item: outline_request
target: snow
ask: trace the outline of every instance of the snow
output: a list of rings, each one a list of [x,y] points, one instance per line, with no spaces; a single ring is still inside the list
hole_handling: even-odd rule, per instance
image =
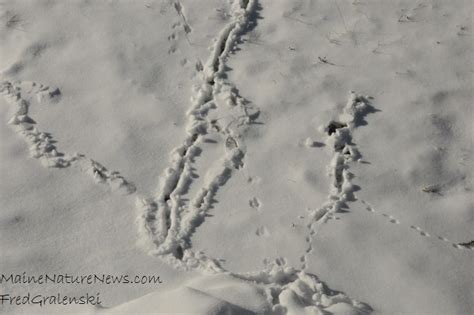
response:
[[[0,305],[6,314],[141,314],[474,314],[474,310],[472,160],[472,47],[472,3],[468,1],[377,1],[367,0],[301,1],[240,0],[60,1],[7,1],[0,4],[0,138],[1,199],[0,226],[0,268],[3,274],[108,274],[159,275],[164,283],[140,285],[72,285],[56,284],[34,285],[2,283],[2,291],[15,296],[28,293],[77,295],[100,292],[102,306]]]

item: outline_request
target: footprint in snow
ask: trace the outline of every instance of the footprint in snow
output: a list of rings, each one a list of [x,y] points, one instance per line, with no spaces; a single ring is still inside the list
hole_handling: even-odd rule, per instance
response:
[[[261,236],[268,237],[270,234],[268,230],[265,226],[262,226],[258,228],[257,229],[255,233],[257,236]]]
[[[260,208],[261,204],[260,200],[258,198],[254,197],[253,198],[249,200],[249,203],[250,207],[251,207],[257,210]]]

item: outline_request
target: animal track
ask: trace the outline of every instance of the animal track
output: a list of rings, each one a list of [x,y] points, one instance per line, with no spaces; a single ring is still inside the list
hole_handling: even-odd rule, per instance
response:
[[[263,236],[267,237],[271,234],[267,231],[269,230],[264,226],[262,226],[258,228],[257,229],[255,233],[258,236]]]
[[[356,161],[360,162],[361,155],[357,148],[352,141],[352,130],[363,123],[366,115],[376,111],[370,102],[370,98],[351,92],[348,102],[338,120],[332,120],[320,130],[327,134],[327,139],[326,144],[334,150],[333,158],[329,166],[329,175],[332,179],[328,201],[321,208],[311,211],[310,221],[307,227],[310,231],[306,240],[308,244],[305,254],[300,259],[304,271],[307,267],[308,255],[313,251],[312,239],[317,233],[318,227],[329,219],[333,218],[333,214],[341,211],[347,209],[347,202],[357,200],[355,193],[357,187],[350,182],[354,175],[348,170],[350,163]],[[444,237],[437,236],[438,239],[451,244],[454,247],[458,249],[469,249],[474,250],[474,242],[464,243],[455,243]],[[400,220],[388,214],[380,213],[384,217],[392,224],[401,224]],[[416,226],[411,226],[411,228],[424,237],[432,237],[429,233]],[[379,214],[374,208],[365,201],[361,200],[365,205],[367,211],[375,214]],[[433,190],[429,188],[429,193]]]
[[[144,198],[138,202],[140,212],[139,223],[142,238],[154,254],[161,256],[172,256],[177,257],[177,248],[181,248],[184,253],[189,249],[190,237],[205,218],[207,212],[212,205],[214,196],[221,185],[225,184],[233,171],[242,168],[245,149],[239,141],[240,134],[239,129],[249,125],[258,117],[251,109],[247,101],[238,94],[232,84],[226,81],[223,74],[225,70],[223,64],[231,50],[237,38],[244,28],[254,7],[254,1],[244,4],[240,2],[234,3],[232,20],[219,35],[212,48],[209,60],[199,73],[203,76],[201,84],[195,88],[191,109],[188,111],[187,136],[182,145],[174,149],[171,156],[171,165],[162,177],[159,191],[157,196],[153,198]],[[196,151],[198,144],[205,140],[203,136],[209,133],[218,133],[224,141],[223,156],[221,160],[217,160],[205,182],[188,206],[181,201],[187,187],[192,182],[191,165],[196,156]],[[211,116],[213,111],[222,111],[230,113],[226,115],[236,118],[225,124]],[[180,3],[175,2],[175,8],[185,21],[183,9]]]
[[[181,22],[177,22],[172,25],[172,29],[173,29],[172,33],[167,37],[168,41],[172,42],[167,54],[173,54],[178,51],[177,45],[176,41],[180,34],[184,34],[185,37],[189,45],[192,45],[188,35],[192,30],[190,26],[187,21],[187,19],[184,12],[184,8],[180,2],[177,0],[173,2],[173,7],[181,20]],[[178,28],[182,26],[182,31]]]
[[[257,210],[260,208],[261,204],[258,198],[254,197],[253,198],[249,200],[249,203],[250,207],[251,207]]]
[[[143,241],[151,240],[151,253],[159,256],[178,268],[199,269],[205,272],[226,272],[237,278],[263,285],[272,295],[274,312],[282,312],[295,294],[316,310],[326,308],[343,301],[350,304],[351,308],[363,313],[368,313],[372,310],[367,305],[348,298],[344,294],[325,289],[324,285],[313,276],[286,266],[284,262],[278,261],[262,271],[254,273],[230,273],[223,268],[217,260],[207,257],[204,253],[191,251],[190,238],[195,229],[200,225],[212,203],[212,199],[219,187],[224,184],[233,171],[242,167],[246,151],[239,139],[238,129],[249,125],[258,118],[259,112],[248,105],[248,101],[241,97],[233,85],[224,80],[225,62],[238,36],[249,22],[249,18],[256,7],[256,1],[240,0],[233,3],[232,21],[221,31],[212,48],[210,57],[205,65],[198,64],[196,70],[204,75],[202,84],[196,88],[192,106],[188,113],[188,135],[183,144],[173,151],[171,167],[165,171],[157,198],[138,199],[138,207],[140,214],[138,222]],[[197,144],[204,140],[203,135],[213,132],[220,134],[225,142],[223,158],[213,177],[204,185],[187,208],[181,202],[184,182],[191,181],[190,175],[191,163],[194,157],[193,151]],[[269,236],[267,227],[259,227],[256,231],[257,236]],[[249,201],[250,206],[259,207],[261,202],[256,198]],[[218,111],[225,111],[224,118]]]
[[[191,33],[192,30],[187,21],[187,19],[184,13],[184,9],[180,2],[178,0],[174,2],[174,5],[173,5],[176,11],[182,20],[183,22],[183,28],[184,32],[186,35],[187,37],[187,34]],[[189,42],[189,39],[188,40]]]
[[[244,167],[245,147],[240,136],[241,130],[252,124],[259,116],[259,111],[251,106],[225,78],[225,62],[236,43],[239,36],[250,23],[257,6],[256,0],[234,0],[232,6],[232,13],[229,24],[221,31],[212,47],[210,57],[205,66],[197,65],[196,70],[202,77],[202,82],[195,90],[191,108],[188,112],[187,135],[182,144],[171,152],[171,166],[164,171],[157,195],[151,198],[137,196],[138,225],[142,243],[145,243],[150,253],[156,255],[176,268],[201,270],[206,273],[223,273],[258,285],[269,294],[273,313],[292,312],[295,299],[314,312],[332,312],[334,307],[343,306],[361,314],[370,313],[371,307],[352,299],[343,294],[329,289],[313,275],[288,266],[285,259],[278,259],[260,271],[249,273],[235,273],[225,270],[218,260],[208,257],[205,253],[191,250],[190,238],[205,218],[219,187],[224,185],[233,172]],[[107,183],[110,187],[130,193],[135,192],[135,187],[116,172],[112,172],[99,163],[81,154],[68,155],[60,152],[53,143],[51,135],[37,130],[33,119],[28,116],[29,100],[20,86],[7,81],[1,85],[1,91],[17,110],[10,122],[26,140],[34,156],[50,167],[65,167],[77,165],[98,183]],[[193,180],[192,165],[198,155],[199,145],[209,133],[218,134],[224,144],[222,156],[210,170],[206,180],[189,203],[185,204],[183,198]],[[31,82],[31,92],[41,101],[53,101],[61,96],[60,89],[51,89]],[[174,7],[183,20],[185,34],[191,32],[181,2],[175,1]],[[255,231],[257,236],[270,236],[269,231],[264,225]],[[261,204],[257,197],[249,201],[251,207],[259,208]],[[344,185],[335,184],[342,195]],[[168,39],[173,42],[177,36],[174,32]],[[176,51],[173,43],[169,53]]]
[[[383,213],[381,214],[388,219],[389,219],[389,222],[392,223],[396,224],[400,224],[400,221],[393,217],[393,216]]]
[[[457,249],[467,249],[474,250],[474,241],[466,243],[457,243],[453,242],[447,238],[442,236],[435,236],[437,240],[445,242],[449,244],[453,247]],[[364,200],[359,201],[364,204],[369,212],[376,214],[379,214],[388,219],[390,223],[401,224],[400,220],[397,219],[391,215],[390,215],[376,211],[369,203]],[[413,225],[408,226],[416,232],[421,236],[429,238],[433,236],[420,227]]]
[[[333,151],[333,157],[328,168],[329,176],[332,180],[328,200],[323,206],[318,209],[311,211],[310,220],[307,226],[309,230],[308,249],[301,258],[303,271],[307,266],[307,255],[311,253],[312,249],[312,237],[316,235],[318,226],[326,222],[336,213],[347,208],[347,202],[355,200],[354,193],[357,187],[353,185],[351,181],[354,176],[349,170],[349,164],[354,161],[360,161],[361,156],[357,148],[352,141],[352,131],[363,122],[367,114],[374,112],[374,109],[370,102],[369,97],[364,96],[351,92],[349,99],[338,121],[331,120],[326,126],[321,128],[321,131],[328,135],[326,143]]]
[[[62,94],[58,88],[53,89],[35,82],[21,81],[13,83],[5,80],[0,86],[0,93],[4,95],[7,102],[11,104],[15,108],[15,112],[8,122],[8,123],[17,133],[27,143],[31,157],[39,160],[43,166],[53,168],[63,168],[75,165],[79,165],[82,171],[88,174],[97,182],[106,183],[111,187],[113,191],[119,191],[128,194],[135,192],[135,186],[126,180],[117,172],[110,172],[104,166],[82,154],[68,154],[60,152],[56,146],[52,136],[50,133],[40,131],[35,127],[36,123],[28,114],[31,103],[35,97],[37,103],[45,103],[56,100]]]

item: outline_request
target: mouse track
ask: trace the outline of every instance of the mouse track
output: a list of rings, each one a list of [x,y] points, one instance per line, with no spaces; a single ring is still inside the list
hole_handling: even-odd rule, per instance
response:
[[[463,243],[457,243],[452,241],[446,237],[428,232],[424,229],[416,225],[408,224],[407,227],[408,227],[419,235],[425,238],[433,238],[439,241],[446,243],[456,249],[465,250],[474,250],[474,241],[467,242]],[[384,213],[377,210],[365,200],[360,200],[361,203],[365,205],[365,209],[372,214],[381,216],[393,224],[399,224],[404,225],[401,221],[395,217],[389,214]]]

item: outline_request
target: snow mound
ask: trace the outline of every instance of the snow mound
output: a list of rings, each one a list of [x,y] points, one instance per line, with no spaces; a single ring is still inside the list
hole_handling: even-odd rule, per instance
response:
[[[104,310],[104,314],[262,314],[285,314],[289,315],[304,314],[368,314],[373,310],[367,305],[350,298],[343,293],[329,289],[313,275],[297,270],[284,264],[271,264],[263,271],[255,273],[239,274],[220,274],[200,276],[189,281],[177,288],[169,291],[152,293],[110,309]]]
[[[268,313],[270,306],[266,300],[265,292],[259,288],[245,282],[226,275],[216,275],[214,276],[205,276],[194,279],[184,285],[173,290],[162,292],[154,292],[139,298],[110,309],[104,310],[103,314],[245,314]]]

